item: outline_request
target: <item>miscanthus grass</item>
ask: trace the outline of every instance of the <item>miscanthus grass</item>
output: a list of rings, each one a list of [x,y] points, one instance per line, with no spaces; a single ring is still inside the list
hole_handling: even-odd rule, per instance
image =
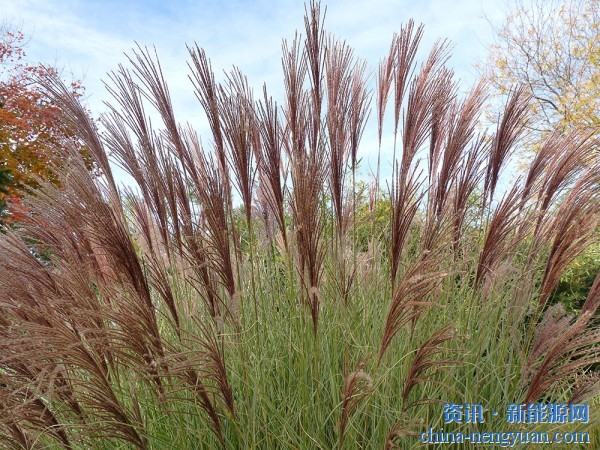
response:
[[[67,165],[56,169],[61,185],[44,184],[27,199],[26,222],[0,236],[0,444],[7,449],[66,448],[70,449],[331,448],[420,448],[419,434],[431,427],[448,431],[586,431],[598,447],[597,393],[599,277],[580,311],[573,315],[548,300],[571,261],[597,241],[599,187],[598,144],[594,130],[558,130],[547,138],[526,171],[507,187],[499,181],[517,147],[528,137],[528,93],[517,85],[509,95],[496,126],[484,132],[478,127],[487,92],[482,82],[462,97],[446,63],[449,55],[446,42],[436,44],[424,61],[416,58],[423,30],[409,21],[395,37],[375,76],[344,41],[326,33],[320,4],[308,5],[304,32],[282,46],[285,97],[275,100],[265,87],[257,94],[237,68],[218,80],[203,49],[190,45],[190,84],[208,120],[212,135],[202,141],[192,128],[177,122],[157,55],[145,48],[136,48],[126,64],[110,75],[108,111],[97,124],[58,79],[44,86],[60,110],[62,120],[78,132],[80,147],[56,149],[72,154]],[[504,413],[507,404],[537,402],[590,403],[590,422],[570,424],[507,424]],[[393,171],[389,184],[381,181],[379,164],[370,186],[358,180],[359,144],[369,118],[378,126],[379,150],[394,152]],[[443,403],[483,404],[485,424],[444,424]],[[116,184],[109,160],[130,173],[135,185],[125,189]],[[90,173],[80,155],[82,146],[94,159],[100,176]],[[381,137],[387,132],[394,138],[388,150]],[[150,109],[163,121],[158,125],[149,119]]]

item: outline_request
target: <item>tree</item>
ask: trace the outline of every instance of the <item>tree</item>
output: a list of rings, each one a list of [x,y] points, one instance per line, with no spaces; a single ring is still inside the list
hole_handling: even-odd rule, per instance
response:
[[[491,47],[488,60],[484,70],[486,76],[500,94],[506,94],[515,83],[525,84],[534,98],[534,117],[538,119],[532,125],[537,131],[546,132],[557,127],[567,129],[575,125],[594,129],[600,125],[600,2],[596,0],[518,0],[500,28],[495,28],[496,41]]]
[[[33,65],[25,62],[25,42],[23,34],[4,25],[0,27],[0,174],[0,222],[13,223],[20,220],[19,203],[25,191],[36,186],[40,178],[57,182],[53,168],[61,163],[65,153],[62,149],[66,140],[72,139],[73,134],[58,116],[59,111],[45,95],[38,82],[54,75],[57,71],[41,64]],[[74,82],[71,86],[75,94],[80,95],[82,91],[80,82]]]
[[[551,130],[565,131],[574,128],[588,129],[590,138],[599,138],[600,122],[600,2],[596,0],[517,0],[501,27],[495,29],[496,41],[491,47],[484,74],[500,95],[507,93],[514,84],[524,84],[533,97],[533,120],[530,125],[534,130],[530,144],[524,147],[527,156],[540,149],[541,143]],[[599,249],[596,243],[587,253],[575,259],[562,276],[550,299],[552,303],[560,301],[569,309],[582,307],[600,266]],[[583,165],[599,161],[598,145],[590,147],[594,153],[588,155]]]

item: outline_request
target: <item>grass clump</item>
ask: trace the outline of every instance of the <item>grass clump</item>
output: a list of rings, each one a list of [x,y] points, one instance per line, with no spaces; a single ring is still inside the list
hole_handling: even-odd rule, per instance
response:
[[[7,448],[189,449],[208,448],[418,448],[418,436],[430,427],[452,431],[520,430],[519,425],[507,424],[502,413],[509,403],[591,401],[591,423],[568,424],[568,431],[596,432],[598,329],[594,317],[600,303],[600,280],[597,275],[579,310],[572,313],[548,303],[567,267],[597,241],[599,176],[596,138],[581,129],[552,134],[523,175],[503,193],[499,176],[522,139],[527,138],[528,94],[515,87],[494,131],[477,132],[486,89],[479,84],[462,99],[447,64],[447,46],[439,43],[421,64],[415,57],[424,30],[410,23],[400,30],[379,68],[374,96],[370,91],[366,66],[344,42],[326,34],[319,4],[312,3],[307,11],[305,35],[283,45],[284,100],[281,107],[265,91],[257,98],[237,68],[218,83],[203,49],[189,46],[191,81],[211,127],[211,149],[203,148],[194,129],[177,123],[157,57],[142,47],[135,50],[128,64],[112,74],[110,112],[101,118],[100,130],[58,79],[44,86],[97,164],[102,176],[91,175],[76,148],[60,173],[61,185],[44,184],[28,200],[28,221],[0,237],[0,443]],[[394,168],[388,191],[382,188],[378,171],[369,187],[357,180],[359,145],[373,99],[381,151],[387,103],[393,108]],[[484,404],[485,424],[443,424],[443,403]],[[108,154],[135,179],[135,188],[120,190],[112,174]],[[529,424],[528,431],[562,431],[557,424]],[[155,109],[163,121],[158,129],[148,120],[147,108]]]

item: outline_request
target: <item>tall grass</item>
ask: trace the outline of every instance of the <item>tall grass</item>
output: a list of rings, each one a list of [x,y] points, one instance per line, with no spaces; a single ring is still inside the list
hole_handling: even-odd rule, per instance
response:
[[[111,74],[109,88],[113,98],[98,127],[58,79],[44,85],[60,109],[62,119],[79,132],[80,143],[93,155],[102,176],[91,175],[76,148],[62,148],[72,156],[59,173],[61,186],[45,184],[28,198],[28,220],[0,237],[0,440],[4,448],[185,449],[212,448],[419,448],[417,435],[429,427],[468,431],[521,431],[522,426],[506,423],[501,413],[509,402],[592,402],[590,424],[529,424],[527,430],[587,430],[598,444],[597,399],[598,328],[594,317],[600,304],[600,282],[598,276],[580,313],[574,316],[547,302],[567,266],[597,239],[600,174],[596,139],[577,130],[551,134],[524,174],[505,190],[499,177],[525,134],[529,99],[522,88],[513,89],[495,130],[483,132],[477,128],[486,90],[480,83],[462,99],[447,64],[447,45],[439,42],[422,64],[415,59],[423,31],[411,22],[396,35],[380,67],[374,94],[365,65],[344,42],[326,33],[320,4],[309,4],[304,35],[282,45],[285,94],[281,108],[265,89],[257,97],[237,68],[218,83],[208,58],[199,46],[190,46],[190,77],[213,134],[206,149],[194,130],[177,122],[157,55],[137,47],[126,66]],[[356,182],[357,152],[373,96],[376,100],[379,148],[395,152],[389,190],[381,184],[379,165],[368,203]],[[484,404],[486,424],[460,425],[442,423],[442,403]],[[136,186],[120,190],[113,176],[109,158],[130,173]],[[393,149],[382,145],[387,102],[393,110]],[[389,202],[389,218],[381,228],[377,204]],[[148,107],[163,119],[158,127],[149,120]],[[367,248],[358,240],[368,235]]]

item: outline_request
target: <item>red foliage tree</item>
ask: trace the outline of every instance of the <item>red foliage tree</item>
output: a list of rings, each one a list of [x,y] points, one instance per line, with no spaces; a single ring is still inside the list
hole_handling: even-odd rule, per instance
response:
[[[44,94],[39,85],[39,81],[56,74],[55,69],[40,64],[32,65],[26,62],[24,49],[25,43],[23,34],[19,31],[12,31],[6,27],[0,27],[0,170],[4,175],[0,179],[0,221],[10,224],[21,220],[23,212],[20,201],[27,190],[36,187],[40,179],[58,182],[53,167],[59,166],[66,153],[62,149],[66,140],[70,139],[71,134],[64,124],[59,121],[57,108]],[[80,82],[74,82],[71,87],[77,96],[83,92]]]

